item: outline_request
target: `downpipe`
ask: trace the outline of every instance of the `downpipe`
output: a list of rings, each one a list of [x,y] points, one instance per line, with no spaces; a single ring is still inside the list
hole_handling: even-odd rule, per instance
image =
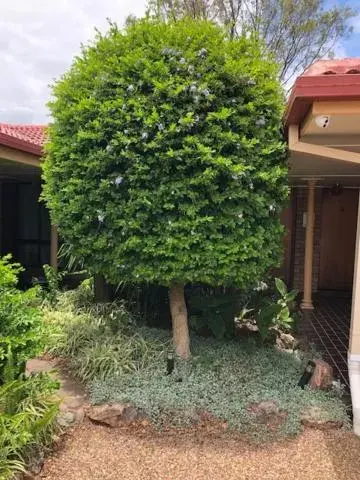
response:
[[[350,385],[353,415],[353,427],[354,433],[358,436],[360,436],[360,354],[351,354],[349,351],[348,356],[348,366]]]

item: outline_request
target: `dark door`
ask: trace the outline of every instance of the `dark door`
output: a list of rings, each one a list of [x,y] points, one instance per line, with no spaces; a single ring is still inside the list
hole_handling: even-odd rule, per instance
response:
[[[1,236],[1,254],[4,255],[10,253],[16,258],[15,241],[17,234],[17,185],[14,183],[3,183],[1,186],[1,210],[0,214],[1,226],[0,230]]]
[[[321,215],[320,254],[320,265],[319,288],[323,290],[351,290],[353,281],[355,251],[357,220],[357,213],[359,192],[355,189],[344,189],[340,194],[333,194],[331,189],[324,189],[323,194]]]
[[[1,212],[0,219],[2,216],[1,235],[1,246],[0,253],[3,254],[11,253],[14,260],[20,262],[26,270],[23,276],[25,283],[27,277],[37,276],[41,274],[43,264],[50,264],[50,224],[49,215],[43,203],[39,203],[40,189],[40,183],[23,183],[9,182],[2,184],[1,207]]]

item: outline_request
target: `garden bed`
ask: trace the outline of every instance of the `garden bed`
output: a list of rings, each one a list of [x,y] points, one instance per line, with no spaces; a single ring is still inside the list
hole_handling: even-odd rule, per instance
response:
[[[89,386],[93,403],[115,402],[130,403],[138,408],[156,425],[160,427],[169,426],[214,425],[248,435],[251,439],[260,441],[273,438],[279,438],[298,433],[302,427],[302,418],[309,409],[316,409],[322,422],[331,421],[339,425],[347,426],[348,420],[345,403],[333,392],[315,391],[308,389],[303,390],[298,387],[297,383],[303,371],[306,355],[278,351],[273,347],[259,346],[250,341],[241,341],[223,342],[207,339],[193,338],[193,356],[191,361],[186,363],[178,361],[172,374],[166,375],[166,357],[160,357],[146,368],[136,372],[106,379],[92,381]]]
[[[171,336],[170,331],[138,326],[123,304],[96,305],[92,304],[79,306],[79,297],[82,303],[86,297],[81,289],[77,292],[67,292],[60,295],[55,307],[44,307],[45,318],[49,329],[49,351],[55,355],[65,357],[72,372],[88,388],[93,404],[111,403],[132,404],[155,428],[184,427],[206,424],[215,424],[228,431],[236,431],[256,440],[277,439],[298,433],[302,428],[302,418],[309,410],[317,412],[317,420],[347,427],[349,423],[346,406],[335,391],[318,391],[298,388],[297,384],[311,353],[299,350],[281,351],[274,345],[264,345],[258,336],[228,340],[218,340],[191,335],[192,357],[187,363],[176,358],[173,372],[167,375],[167,361],[171,346]]]

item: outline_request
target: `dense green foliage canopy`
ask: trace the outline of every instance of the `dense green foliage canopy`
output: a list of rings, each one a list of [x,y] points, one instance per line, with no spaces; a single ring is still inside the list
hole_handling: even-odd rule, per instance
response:
[[[271,267],[278,263],[281,250],[280,241],[282,229],[279,217],[288,194],[286,152],[281,130],[283,95],[277,79],[277,66],[269,59],[263,58],[262,47],[252,38],[229,39],[222,29],[210,23],[187,20],[166,24],[143,20],[131,23],[122,31],[112,24],[106,36],[98,34],[94,43],[84,48],[68,72],[53,86],[54,100],[49,104],[53,118],[44,169],[44,196],[63,238],[71,244],[74,252],[92,271],[104,274],[112,283],[126,278],[131,281],[147,281],[168,285],[174,282],[197,282],[243,286],[256,281]]]
[[[11,263],[11,256],[0,257],[0,386],[10,377],[12,379],[25,371],[25,365],[27,360],[36,356],[42,349],[44,340],[42,324],[42,316],[37,307],[38,301],[38,289],[34,287],[24,292],[17,288],[19,274],[23,269],[18,263]]]

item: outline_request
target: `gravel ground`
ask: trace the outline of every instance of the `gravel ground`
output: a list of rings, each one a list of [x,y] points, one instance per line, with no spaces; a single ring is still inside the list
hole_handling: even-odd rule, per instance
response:
[[[250,446],[234,439],[224,437],[218,438],[194,434],[160,435],[138,434],[85,423],[78,427],[69,435],[60,449],[46,460],[41,477],[50,480],[198,480],[329,480],[360,480],[360,440],[348,432],[335,431],[327,432],[308,430],[295,439],[279,444],[274,444],[263,447]]]

